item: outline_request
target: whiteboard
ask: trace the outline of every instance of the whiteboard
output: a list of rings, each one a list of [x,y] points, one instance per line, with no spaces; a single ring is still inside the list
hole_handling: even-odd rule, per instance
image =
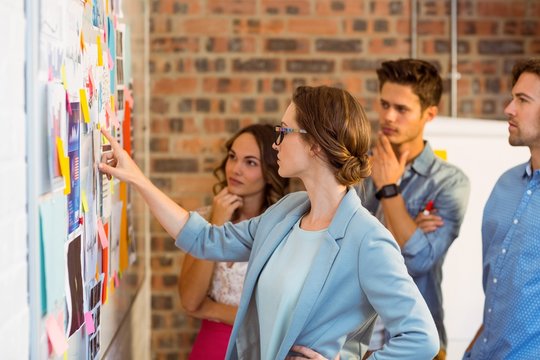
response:
[[[426,126],[424,136],[431,144],[433,150],[446,150],[448,162],[456,165],[462,169],[470,179],[471,191],[468,206],[459,236],[450,248],[443,267],[443,281],[442,286],[445,315],[445,325],[448,337],[447,360],[461,359],[464,352],[482,322],[484,294],[482,288],[482,260],[481,225],[483,208],[496,181],[504,171],[529,159],[530,153],[528,147],[511,147],[508,142],[508,125],[506,121],[438,117]]]

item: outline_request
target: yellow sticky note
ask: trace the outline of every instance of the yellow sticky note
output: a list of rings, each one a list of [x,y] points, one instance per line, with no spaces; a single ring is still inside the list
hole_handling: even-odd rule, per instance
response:
[[[83,87],[83,89],[80,89],[80,99],[83,115],[83,116],[85,123],[89,123],[90,121],[90,117],[88,100],[87,99],[86,91]]]
[[[97,66],[103,66],[103,54],[101,41],[101,37],[99,34],[97,37],[97,53],[98,57],[97,62]]]
[[[63,359],[66,360],[68,360],[68,353],[66,350],[63,355]]]
[[[83,210],[86,214],[88,212],[89,206],[88,208],[88,203],[86,195],[85,190],[82,190],[81,192],[82,204]]]
[[[109,182],[110,186],[110,192],[112,196],[114,193],[114,181],[111,181]]]
[[[100,276],[99,273],[99,267],[98,263],[96,263],[96,267],[95,280],[98,281],[99,281]]]
[[[65,195],[70,194],[71,190],[70,176],[69,165],[69,157],[65,156],[64,152],[64,148],[62,139],[56,136],[56,143],[58,156],[60,165],[60,169],[64,180],[65,186],[64,193]]]
[[[434,150],[434,154],[438,157],[444,160],[447,160],[447,151],[443,149],[436,149],[438,150]]]
[[[110,98],[110,103],[111,109],[114,113],[115,109],[115,100],[114,95],[111,95]]]
[[[65,66],[66,65],[62,64],[61,69],[61,80],[62,78],[63,85],[66,91],[68,90],[67,78],[66,73]]]
[[[80,36],[80,46],[82,51],[86,50],[85,49],[85,43],[83,33],[83,32],[81,29]]]

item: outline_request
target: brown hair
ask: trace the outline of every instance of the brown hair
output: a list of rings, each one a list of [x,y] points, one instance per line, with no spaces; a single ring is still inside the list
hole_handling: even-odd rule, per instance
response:
[[[384,84],[387,82],[410,86],[412,90],[419,98],[422,111],[431,106],[438,106],[443,90],[442,80],[435,66],[426,61],[415,59],[401,59],[393,61],[386,61],[382,63],[380,68],[376,70],[379,81],[379,90],[381,90]]]
[[[530,73],[535,74],[540,78],[540,58],[531,58],[531,59],[520,61],[515,64],[512,70],[512,86],[514,86],[518,80],[522,73]]]
[[[277,152],[272,149],[272,145],[276,134],[273,126],[266,124],[255,124],[243,128],[225,143],[225,147],[228,153],[231,149],[234,142],[240,135],[247,133],[253,135],[259,148],[261,156],[261,164],[263,177],[266,183],[264,201],[260,212],[262,212],[277,201],[286,194],[289,183],[289,179],[282,178],[278,173]],[[216,194],[227,186],[225,171],[226,164],[228,160],[228,154],[213,172],[219,182],[215,184],[213,188],[214,194]]]
[[[348,186],[359,182],[370,175],[370,166],[367,154],[370,140],[370,124],[362,107],[356,99],[345,90],[324,86],[315,87],[301,86],[296,89],[292,100],[296,107],[296,120],[299,127],[307,131],[306,138],[308,142],[318,144],[322,150],[328,163],[335,171],[336,178],[339,183]]]

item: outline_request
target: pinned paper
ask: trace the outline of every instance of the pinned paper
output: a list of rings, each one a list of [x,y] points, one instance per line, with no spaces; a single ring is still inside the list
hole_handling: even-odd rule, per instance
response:
[[[69,95],[67,89],[66,91],[66,105],[67,111],[69,115],[72,115],[72,111],[71,104],[69,100]]]
[[[80,46],[82,51],[86,50],[85,49],[85,44],[84,39],[83,32],[81,29],[80,36]]]
[[[109,70],[111,70],[112,71],[114,67],[114,64],[110,51],[106,52],[108,53],[108,64]]]
[[[85,323],[87,334],[93,334],[95,331],[95,325],[93,319],[92,313],[90,312],[86,312],[84,315],[85,319]]]
[[[105,108],[107,116],[108,116],[110,121],[117,127],[120,127],[120,125],[116,115],[109,104],[106,104]]]
[[[68,346],[67,340],[63,331],[54,317],[55,316],[48,316],[46,323],[46,330],[54,352],[57,356],[61,356],[67,350]]]
[[[107,236],[101,219],[98,219],[97,223],[98,227],[98,234],[102,247],[102,249],[104,249],[108,248],[109,245]]]
[[[97,37],[97,56],[98,54],[97,62],[97,66],[103,66],[103,54],[101,41],[101,37],[99,34]]]
[[[115,272],[113,277],[114,281],[114,285],[116,289],[117,288],[119,287],[119,281],[118,274],[119,273]]]
[[[109,291],[112,295],[113,292],[114,294],[115,286],[114,278],[110,280],[109,285]]]
[[[88,212],[89,208],[86,194],[85,190],[82,190],[81,193],[81,197],[83,210],[86,214]]]
[[[85,89],[81,89],[79,90],[80,96],[80,101],[82,109],[83,115],[83,116],[85,123],[89,123],[90,121],[90,113],[88,101]]]
[[[65,65],[63,64],[62,63],[61,70],[61,79],[63,83],[63,85],[66,91],[68,90],[68,87],[66,73]]]
[[[111,95],[110,98],[110,102],[111,110],[114,111],[115,111],[115,100],[114,95]]]
[[[110,194],[113,195],[114,193],[114,182],[112,181],[109,182],[110,186]]]
[[[134,101],[132,96],[131,91],[127,85],[124,85],[124,96],[127,103],[129,103],[129,106],[132,107],[133,107],[133,105]]]
[[[56,140],[57,150],[61,172],[64,179],[65,186],[64,193],[66,195],[71,194],[71,187],[69,157],[65,156],[63,142],[61,138],[57,136]]]
[[[434,154],[438,157],[444,160],[447,160],[447,151],[443,149],[437,149],[439,150],[434,150]]]

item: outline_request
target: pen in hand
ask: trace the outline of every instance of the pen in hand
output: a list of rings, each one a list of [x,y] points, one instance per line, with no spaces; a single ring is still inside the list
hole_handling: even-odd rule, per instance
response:
[[[434,207],[434,202],[433,200],[429,200],[427,204],[425,206],[423,211],[423,215],[427,216],[428,214],[429,216]]]

